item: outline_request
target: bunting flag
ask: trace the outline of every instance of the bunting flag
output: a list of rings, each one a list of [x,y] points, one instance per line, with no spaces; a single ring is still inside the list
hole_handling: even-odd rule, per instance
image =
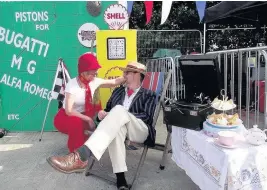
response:
[[[132,11],[133,5],[134,2],[132,1],[127,1],[127,7],[128,15],[130,15]]]
[[[153,1],[144,1],[146,12],[146,23],[147,25],[150,21],[152,17],[153,9]]]
[[[162,11],[161,20],[161,24],[164,24],[168,17],[172,6],[172,0],[163,0],[162,3]]]
[[[196,6],[198,13],[200,21],[201,22],[204,16],[205,11],[206,7],[206,1],[196,1]]]

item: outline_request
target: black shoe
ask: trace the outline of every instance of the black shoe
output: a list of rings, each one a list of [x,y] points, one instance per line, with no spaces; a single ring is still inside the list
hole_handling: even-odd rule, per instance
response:
[[[117,181],[117,186],[118,190],[129,190],[130,188],[128,186],[127,181],[126,181],[124,172],[119,172],[121,173],[116,173]]]

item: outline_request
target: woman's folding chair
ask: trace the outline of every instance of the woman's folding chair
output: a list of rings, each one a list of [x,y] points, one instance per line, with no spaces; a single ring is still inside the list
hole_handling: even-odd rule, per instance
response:
[[[151,90],[155,92],[157,96],[157,98],[156,107],[153,120],[153,127],[155,127],[157,122],[158,118],[160,112],[161,104],[164,100],[171,76],[171,71],[167,72],[169,73],[159,72],[148,72],[143,82],[143,88],[145,88]],[[136,179],[138,179],[140,172],[145,160],[147,154],[148,148],[155,148],[153,147],[148,147],[147,145],[133,142],[126,140],[125,142],[128,146],[139,147],[143,147],[143,151],[137,168],[133,179],[131,184],[129,184],[129,188],[133,189]],[[96,171],[92,170],[95,161],[96,160],[92,159],[87,168],[85,174],[86,176],[93,175],[101,178],[108,181],[116,184],[116,179],[109,176],[100,171]]]

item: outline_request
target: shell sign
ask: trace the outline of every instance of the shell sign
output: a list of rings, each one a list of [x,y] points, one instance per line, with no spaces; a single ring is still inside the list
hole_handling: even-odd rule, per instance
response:
[[[115,30],[119,30],[124,28],[123,27],[129,20],[129,16],[125,7],[119,4],[113,4],[115,5],[110,5],[107,9],[104,14],[104,18],[105,22],[109,25],[109,29]]]

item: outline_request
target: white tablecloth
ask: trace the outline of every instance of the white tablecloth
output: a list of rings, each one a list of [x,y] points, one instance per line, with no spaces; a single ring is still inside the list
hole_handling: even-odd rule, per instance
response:
[[[259,146],[254,146],[244,142],[239,142],[238,148],[232,149],[226,149],[215,145],[213,138],[207,137],[204,133],[185,129],[173,126],[172,129],[172,142],[171,140],[173,154],[172,158],[180,168],[184,169],[187,175],[203,190],[221,190],[225,189],[232,190],[267,190],[267,144]]]

